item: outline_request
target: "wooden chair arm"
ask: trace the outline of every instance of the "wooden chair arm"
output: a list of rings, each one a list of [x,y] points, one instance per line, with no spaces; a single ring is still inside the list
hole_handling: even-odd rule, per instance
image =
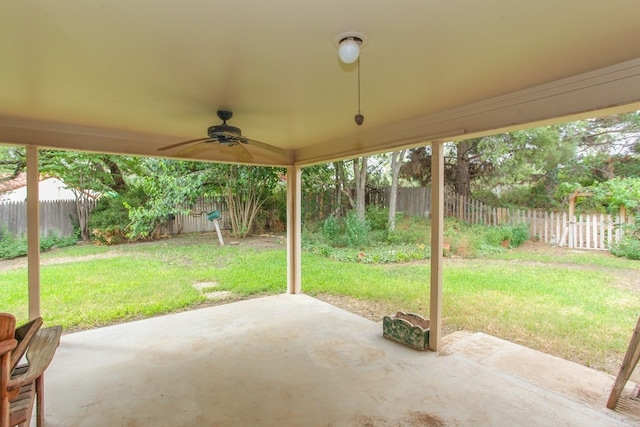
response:
[[[43,328],[38,331],[32,339],[27,352],[28,367],[26,372],[16,376],[9,381],[8,386],[9,390],[17,389],[36,380],[37,378],[41,377],[53,358],[59,343],[62,330],[62,326],[52,326],[54,327]]]
[[[18,344],[11,357],[11,368],[13,371],[28,348],[33,337],[42,326],[43,322],[41,317],[37,317],[29,322],[15,329],[14,339],[18,340]]]
[[[11,351],[17,346],[17,340],[13,339],[8,339],[10,340],[5,340],[0,342],[0,355],[2,355]]]

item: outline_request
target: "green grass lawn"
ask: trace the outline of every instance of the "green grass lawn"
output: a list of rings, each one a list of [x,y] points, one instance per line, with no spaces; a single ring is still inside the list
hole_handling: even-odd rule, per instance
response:
[[[538,252],[524,248],[480,259],[445,259],[443,305],[445,330],[480,331],[612,373],[611,362],[621,361],[637,318],[640,305],[639,262],[614,257],[607,253],[567,251]],[[42,256],[41,283],[43,317],[46,324],[61,324],[68,330],[93,327],[195,307],[206,301],[203,294],[192,286],[199,282],[217,282],[216,290],[228,290],[243,296],[275,294],[286,291],[286,254],[283,244],[269,248],[242,245],[220,247],[211,235],[185,236],[157,242],[110,247],[78,246],[48,252]],[[302,256],[303,292],[313,295],[324,294],[342,295],[358,299],[384,302],[394,307],[428,316],[430,267],[428,262],[377,265],[337,262],[309,252]],[[27,320],[27,268],[0,263],[0,311],[12,312],[22,322]]]

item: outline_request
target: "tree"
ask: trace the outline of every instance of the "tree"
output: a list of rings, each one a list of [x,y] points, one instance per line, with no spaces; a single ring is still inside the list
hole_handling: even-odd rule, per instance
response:
[[[471,195],[471,175],[470,170],[471,158],[470,154],[474,145],[472,141],[464,140],[457,143],[456,157],[457,173],[455,185],[458,194],[468,197]]]
[[[48,150],[40,150],[40,170],[42,174],[55,176],[62,180],[75,195],[76,208],[82,240],[86,241],[90,240],[89,219],[93,202],[105,192],[126,187],[120,163],[125,164],[127,160],[125,157],[83,152]],[[129,159],[132,164],[138,161],[135,159]]]
[[[347,190],[344,166],[344,161],[338,161],[334,162],[335,174],[335,195],[336,193],[335,208],[333,213],[335,217],[340,217],[342,213],[342,198],[343,194],[347,196],[349,200],[349,203],[352,203],[352,199],[350,194]]]
[[[578,148],[576,159],[569,172],[573,179],[581,182],[585,187],[595,182],[602,182],[615,177],[631,177],[640,175],[640,111],[630,113],[615,115],[569,123],[563,126],[564,133],[563,140],[575,140]]]
[[[186,214],[190,213],[190,206],[204,193],[203,184],[206,179],[206,164],[202,163],[164,159],[143,159],[143,169],[131,179],[131,187],[140,190],[146,197],[135,201],[141,204],[134,205],[132,200],[123,200],[124,206],[127,210],[130,221],[127,237],[134,239],[147,239],[157,236],[168,217],[179,213]]]
[[[419,147],[409,150],[408,161],[403,164],[400,169],[400,176],[408,180],[418,182],[420,185],[425,186],[431,182],[431,146],[426,146],[424,147]]]
[[[365,220],[366,207],[365,204],[365,197],[367,177],[367,167],[368,157],[364,156],[358,159],[353,159],[353,168],[355,184],[356,202],[355,204],[357,217],[361,220]]]
[[[105,192],[110,191],[123,191],[126,187],[124,176],[128,173],[134,173],[139,163],[137,158],[82,152],[51,150],[39,150],[39,171],[41,175],[57,177],[65,183],[70,190],[74,193],[81,237],[84,241],[89,240],[90,236],[88,225],[93,202]],[[26,169],[26,155],[25,148],[21,146],[16,147],[4,147],[0,152],[0,170],[8,172],[2,175],[2,180],[11,180]]]
[[[217,176],[217,181],[225,196],[231,218],[233,234],[238,237],[245,237],[250,232],[257,213],[277,185],[283,182],[284,172],[281,168],[260,167],[237,165],[218,165],[216,169],[223,173]]]
[[[233,234],[238,237],[245,237],[250,231],[257,214],[278,183],[282,182],[283,170],[274,168],[159,159],[143,159],[141,166],[135,175],[130,178],[130,186],[143,192],[146,197],[137,205],[124,201],[125,206],[128,211],[130,221],[128,233],[129,238],[153,238],[158,235],[170,215],[190,213],[191,207],[198,198],[211,195],[225,198],[229,211]]]
[[[621,211],[637,211],[640,206],[640,178],[636,177],[632,178],[621,178],[617,177],[607,181],[596,185],[591,188],[595,199],[611,213],[617,213]]]
[[[391,153],[391,183],[389,201],[388,228],[391,231],[395,230],[395,221],[397,204],[398,181],[403,160],[408,150],[400,150],[395,152]]]
[[[615,255],[637,260],[640,259],[640,178],[636,177],[632,178],[621,178],[617,177],[610,180],[598,184],[592,187],[594,198],[600,203],[605,206],[608,212],[620,214],[621,227],[624,231],[624,235],[622,239],[610,248],[611,252]],[[634,220],[628,221],[627,216],[632,216]]]
[[[335,181],[335,173],[333,164],[327,165],[318,165],[306,167],[302,170],[302,194],[308,196],[302,204],[303,214],[303,222],[314,219],[320,219],[334,211],[339,212],[341,193],[337,192],[338,184],[334,185]],[[334,207],[333,203],[337,196],[338,201]]]
[[[8,146],[0,146],[0,182],[5,181],[10,181],[16,178],[18,175],[26,170],[26,153],[24,147]]]
[[[553,197],[557,188],[559,171],[572,161],[577,153],[575,141],[562,139],[562,129],[557,126],[548,126],[482,138],[476,148],[481,155],[481,163],[487,164],[483,167],[483,172],[476,181],[477,185],[494,192],[509,203],[532,207],[551,207],[554,203]]]

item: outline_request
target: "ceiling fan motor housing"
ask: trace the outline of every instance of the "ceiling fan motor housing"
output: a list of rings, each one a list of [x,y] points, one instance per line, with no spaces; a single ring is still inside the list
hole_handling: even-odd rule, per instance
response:
[[[222,144],[229,146],[237,145],[239,143],[247,143],[247,139],[241,136],[241,131],[239,128],[225,124],[220,125],[209,126],[207,133],[210,138]]]

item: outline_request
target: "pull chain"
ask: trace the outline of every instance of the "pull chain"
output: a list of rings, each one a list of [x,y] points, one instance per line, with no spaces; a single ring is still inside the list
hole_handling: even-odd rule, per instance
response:
[[[358,105],[358,114],[356,114],[354,118],[356,123],[358,126],[362,125],[364,120],[364,116],[361,114],[360,95],[361,97],[360,82],[360,59],[358,56],[357,63],[357,72],[358,74],[357,79],[358,83],[357,87]]]

